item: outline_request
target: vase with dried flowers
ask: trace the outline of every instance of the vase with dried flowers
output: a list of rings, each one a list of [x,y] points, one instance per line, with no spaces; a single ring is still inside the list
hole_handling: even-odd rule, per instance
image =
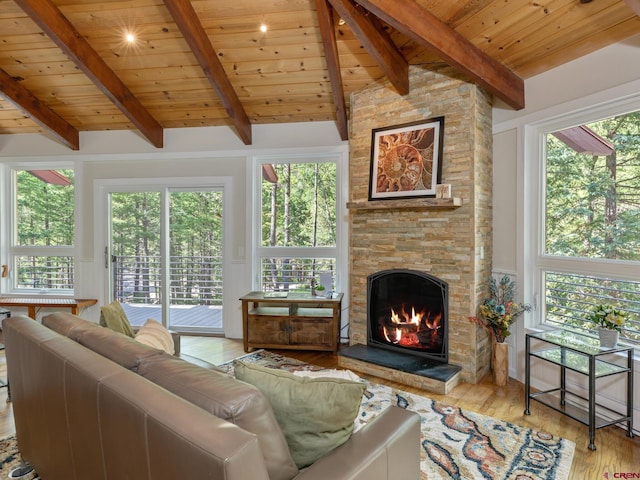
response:
[[[484,300],[479,308],[478,315],[470,319],[491,334],[493,341],[493,362],[494,382],[501,387],[507,383],[508,375],[508,346],[505,342],[506,338],[511,334],[510,327],[523,312],[531,310],[531,305],[515,302],[516,284],[508,275],[504,275],[498,282],[493,276],[489,279],[490,297]]]
[[[516,288],[516,283],[509,276],[505,275],[498,281],[492,276],[489,281],[490,293],[490,298],[485,299],[480,306],[477,317],[471,319],[481,326],[491,334],[497,343],[504,343],[507,337],[511,334],[510,327],[523,312],[531,310],[531,305],[515,302]]]

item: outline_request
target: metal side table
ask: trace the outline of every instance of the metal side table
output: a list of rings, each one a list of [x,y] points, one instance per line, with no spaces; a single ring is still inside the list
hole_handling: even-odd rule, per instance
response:
[[[535,400],[587,426],[589,430],[589,450],[595,450],[595,433],[597,429],[621,423],[626,423],[627,437],[633,437],[633,379],[634,371],[633,358],[634,346],[620,343],[616,347],[610,348],[600,347],[599,339],[565,330],[554,330],[526,334],[525,391],[525,414],[530,415],[530,400]],[[623,379],[626,373],[626,413],[617,412],[596,402],[596,379],[621,374]],[[559,387],[531,393],[531,358],[537,358],[559,367],[560,372]],[[588,399],[573,392],[566,385],[566,370],[569,370],[588,377]],[[532,351],[531,346],[532,339],[537,342],[536,350]]]

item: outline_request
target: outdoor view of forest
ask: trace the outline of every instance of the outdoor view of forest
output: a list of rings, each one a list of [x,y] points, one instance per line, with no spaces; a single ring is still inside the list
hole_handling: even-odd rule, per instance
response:
[[[263,255],[261,259],[261,270],[262,290],[267,291],[310,291],[312,278],[319,284],[329,283],[326,288],[333,289],[335,285],[335,255],[323,258],[317,254],[317,247],[336,247],[336,164],[332,162],[325,163],[288,163],[263,166],[261,234],[263,247],[269,247],[275,253]]]
[[[17,272],[16,283],[17,288],[41,290],[73,290],[74,274],[74,259],[71,250],[74,244],[74,170],[42,171],[33,171],[18,171],[16,177],[16,218],[17,236],[15,267]],[[45,254],[41,247],[48,249],[57,249],[55,254]],[[62,254],[64,247],[68,247],[69,254]]]
[[[640,111],[610,118],[572,129],[547,135],[546,152],[546,218],[545,253],[551,256],[629,261],[638,262],[640,258]],[[630,314],[624,333],[629,338],[640,340],[640,336],[632,332],[640,330],[640,283],[633,281],[617,281],[595,276],[547,272],[547,319],[593,330],[594,326],[585,321],[589,311],[597,304],[613,304]],[[588,144],[591,150],[583,153],[576,151],[581,144]]]
[[[214,191],[181,191],[176,189],[169,192],[169,261],[164,265],[161,254],[161,192],[110,193],[111,234],[109,255],[113,298],[125,303],[162,304],[162,268],[169,267],[169,299],[173,305],[222,305],[222,193]],[[331,289],[335,286],[336,242],[336,164],[332,162],[288,163],[263,166],[261,227],[262,247],[272,250],[260,259],[262,287],[265,291],[309,290],[313,279]],[[65,184],[50,184],[24,170],[18,173],[18,241],[21,246],[72,246],[74,237],[74,190],[72,170],[60,170],[56,173],[69,180]],[[73,256],[46,254],[18,256],[18,288],[57,291],[73,289]]]
[[[222,192],[206,190],[196,191],[177,191],[169,191],[168,234],[168,262],[163,264],[161,221],[163,217],[161,210],[162,198],[160,192],[111,193],[111,255],[114,297],[124,303],[158,304],[163,302],[163,267],[168,267],[169,299],[170,305],[222,305]]]

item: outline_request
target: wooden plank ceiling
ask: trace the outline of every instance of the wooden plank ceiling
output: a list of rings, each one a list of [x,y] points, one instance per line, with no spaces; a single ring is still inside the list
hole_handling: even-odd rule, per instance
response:
[[[79,131],[135,129],[154,146],[162,148],[164,128],[230,125],[243,143],[250,144],[252,124],[334,120],[343,139],[348,138],[349,95],[374,83],[384,82],[404,96],[409,90],[408,66],[437,67],[446,63],[517,110],[524,106],[523,80],[640,32],[639,0],[541,0],[446,0],[153,0],[0,0],[0,134],[43,133],[76,150],[80,148]],[[124,40],[126,32],[136,36],[132,45]],[[268,27],[266,33],[259,30],[262,23]]]

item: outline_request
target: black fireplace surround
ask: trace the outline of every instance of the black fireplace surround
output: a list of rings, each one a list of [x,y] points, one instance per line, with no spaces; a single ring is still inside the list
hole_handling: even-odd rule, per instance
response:
[[[405,269],[392,269],[377,272],[367,277],[367,341],[370,346],[413,355],[443,363],[448,363],[448,283],[427,273]]]

